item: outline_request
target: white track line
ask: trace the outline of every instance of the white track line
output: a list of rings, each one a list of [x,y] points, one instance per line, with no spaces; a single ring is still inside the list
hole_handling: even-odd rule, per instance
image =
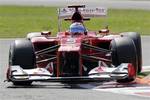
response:
[[[108,92],[120,94],[129,95],[133,95],[143,97],[150,97],[150,86],[146,86],[138,84],[128,84],[124,85],[126,84],[122,85],[124,84],[119,84],[116,82],[106,82],[102,83],[97,83],[81,84],[77,85],[83,88],[90,89],[98,91]]]
[[[142,68],[142,72],[150,72],[150,66],[143,66]]]
[[[108,92],[116,93],[119,94],[132,95],[144,97],[150,97],[150,95],[145,95],[147,94],[145,93],[149,93],[150,94],[150,86],[145,86],[141,87],[129,87],[119,88],[115,88],[101,89],[92,89],[94,90]],[[146,94],[144,95],[143,96],[144,93]]]

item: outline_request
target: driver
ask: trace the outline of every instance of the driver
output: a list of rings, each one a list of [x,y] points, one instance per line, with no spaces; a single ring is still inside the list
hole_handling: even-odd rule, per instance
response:
[[[85,34],[86,33],[86,29],[83,25],[83,24],[79,22],[75,22],[70,25],[70,29],[69,30],[72,35]]]

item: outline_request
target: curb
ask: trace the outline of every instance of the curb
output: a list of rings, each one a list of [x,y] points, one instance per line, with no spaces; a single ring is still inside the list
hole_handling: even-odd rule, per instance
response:
[[[135,83],[141,84],[145,85],[143,84],[148,85],[150,85],[150,75],[147,76],[143,78],[137,77],[135,81],[137,82]]]

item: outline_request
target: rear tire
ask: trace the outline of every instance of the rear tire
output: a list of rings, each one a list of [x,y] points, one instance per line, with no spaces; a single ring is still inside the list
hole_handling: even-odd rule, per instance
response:
[[[9,66],[15,65],[19,65],[21,68],[26,69],[31,69],[35,68],[35,56],[33,47],[31,41],[24,39],[26,40],[16,40],[11,44],[9,52]],[[33,82],[29,81],[25,81],[17,82],[13,81],[13,84],[16,85],[29,85]]]
[[[116,38],[113,40],[111,42],[112,58],[112,61],[115,66],[117,66],[121,64],[122,63],[130,63],[136,68],[134,68],[136,71],[136,73],[138,69],[137,64],[137,59],[136,48],[134,43],[133,40],[129,39],[131,38],[126,37],[122,37],[120,38]],[[134,80],[136,76],[136,74],[134,77],[130,77],[123,79],[117,80],[117,82],[121,83],[126,82],[130,82]]]

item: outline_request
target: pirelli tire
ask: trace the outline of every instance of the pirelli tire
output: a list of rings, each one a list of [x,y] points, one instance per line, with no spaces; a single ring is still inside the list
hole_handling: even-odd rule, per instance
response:
[[[135,75],[132,77],[128,77],[124,79],[121,79],[117,80],[117,82],[122,83],[126,82],[130,82],[134,80],[136,76],[138,68],[137,63],[137,57],[136,48],[134,42],[131,38],[127,37],[121,37],[119,38],[115,38],[115,39],[111,41],[111,47],[110,45],[112,52],[112,63],[116,66],[120,65],[122,63],[131,63],[134,67],[135,71]]]
[[[142,48],[141,44],[142,46],[141,41],[141,37],[139,33],[135,32],[123,32],[125,33],[121,33],[121,36],[127,37],[131,38],[134,42],[136,49],[137,53],[138,65],[138,73],[140,73],[142,69]]]
[[[21,40],[16,40],[10,45],[9,56],[9,66],[16,65],[18,65],[24,69],[31,69],[35,68],[35,58],[34,49],[32,45],[31,41],[30,41],[26,39],[19,39]],[[29,81],[25,82],[21,81],[22,82],[13,82],[14,85],[29,85],[33,82]]]

